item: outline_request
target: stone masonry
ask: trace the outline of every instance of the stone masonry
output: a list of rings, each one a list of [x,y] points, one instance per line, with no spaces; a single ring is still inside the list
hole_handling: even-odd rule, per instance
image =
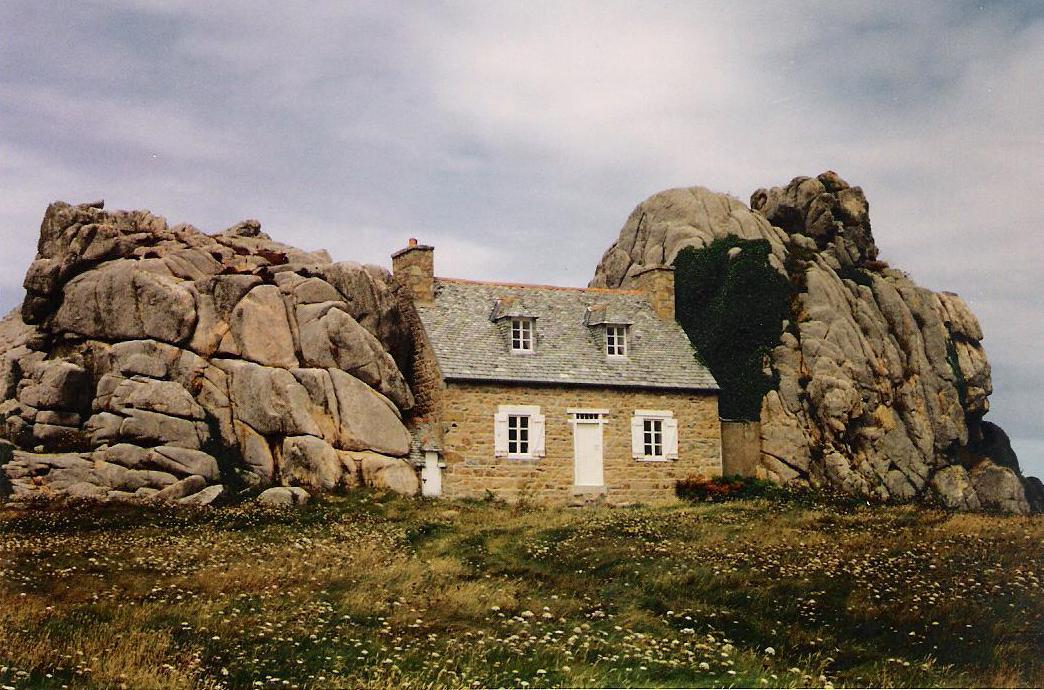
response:
[[[394,276],[406,287],[410,290],[415,300],[421,302],[431,302],[434,294],[434,247],[426,245],[419,245],[416,239],[411,238],[407,247],[398,251],[392,255],[393,266],[392,271]]]
[[[453,498],[482,498],[487,491],[507,500],[531,499],[542,502],[565,503],[575,500],[573,434],[567,408],[609,409],[608,422],[603,428],[604,474],[607,501],[612,503],[672,499],[676,480],[692,475],[717,476],[721,474],[720,439],[716,392],[690,392],[597,387],[531,386],[450,382],[443,391],[444,460],[443,495]],[[545,437],[546,457],[530,460],[496,458],[494,453],[493,420],[499,405],[539,405],[546,418]],[[676,461],[646,462],[633,459],[631,450],[630,419],[636,409],[672,410],[679,423],[679,457]]]
[[[632,279],[634,287],[646,295],[647,299],[659,317],[670,323],[676,319],[675,304],[675,279],[673,266],[654,266],[641,271],[635,274]]]

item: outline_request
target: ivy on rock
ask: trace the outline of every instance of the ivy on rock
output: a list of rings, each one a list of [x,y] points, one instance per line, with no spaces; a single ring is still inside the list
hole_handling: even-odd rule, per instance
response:
[[[676,299],[676,317],[697,350],[697,358],[709,368],[721,387],[719,414],[726,419],[759,420],[762,396],[774,387],[773,377],[765,372],[764,359],[779,342],[784,322],[790,315],[789,303],[793,290],[791,282],[769,264],[770,245],[767,240],[745,240],[731,234],[703,248],[685,247],[675,260]]]

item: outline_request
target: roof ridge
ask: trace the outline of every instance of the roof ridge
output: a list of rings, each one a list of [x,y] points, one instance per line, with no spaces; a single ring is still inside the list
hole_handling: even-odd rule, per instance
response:
[[[603,294],[636,295],[644,295],[643,291],[634,289],[606,288],[561,286],[542,284],[534,284],[492,281],[484,281],[469,279],[438,277],[434,280],[443,282],[460,284],[481,285],[516,288],[530,288],[587,292]]]

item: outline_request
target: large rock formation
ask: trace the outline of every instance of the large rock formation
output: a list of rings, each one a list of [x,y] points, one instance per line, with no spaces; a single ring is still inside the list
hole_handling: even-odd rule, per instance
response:
[[[904,501],[933,493],[949,507],[1027,512],[1030,507],[1014,454],[987,443],[993,427],[982,423],[992,389],[989,365],[980,342],[984,336],[974,315],[956,294],[930,292],[880,261],[871,231],[868,204],[862,191],[829,172],[815,178],[797,177],[786,186],[755,191],[749,208],[737,199],[699,187],[669,190],[650,197],[636,208],[598,265],[592,287],[630,287],[636,274],[649,267],[670,265],[684,246],[702,247],[730,234],[771,243],[770,264],[795,285],[791,316],[766,364],[779,383],[763,400],[761,474],[779,482],[806,482],[885,500]],[[1034,502],[1038,491],[1028,481]]]
[[[164,219],[145,211],[105,212],[100,204],[54,204],[44,214],[37,255],[25,277],[26,296],[20,311],[0,321],[0,435],[4,440],[0,489],[15,501],[52,496],[122,498],[147,496],[201,505],[241,488],[293,484],[326,491],[364,481],[358,453],[380,458],[386,466],[412,473],[403,458],[409,452],[410,436],[401,419],[414,403],[407,379],[414,346],[406,323],[413,305],[384,268],[332,262],[327,252],[305,252],[271,241],[252,220],[211,236],[186,225],[169,227]]]

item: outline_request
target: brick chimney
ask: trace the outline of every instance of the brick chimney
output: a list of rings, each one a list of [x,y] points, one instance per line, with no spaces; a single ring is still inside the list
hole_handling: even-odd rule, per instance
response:
[[[651,266],[631,276],[629,287],[642,291],[659,317],[667,321],[672,322],[676,320],[675,311],[675,281],[674,268],[669,266]]]
[[[399,281],[411,291],[414,300],[422,302],[432,302],[434,298],[434,250],[432,246],[418,244],[417,238],[410,238],[406,247],[392,254],[392,273]]]

